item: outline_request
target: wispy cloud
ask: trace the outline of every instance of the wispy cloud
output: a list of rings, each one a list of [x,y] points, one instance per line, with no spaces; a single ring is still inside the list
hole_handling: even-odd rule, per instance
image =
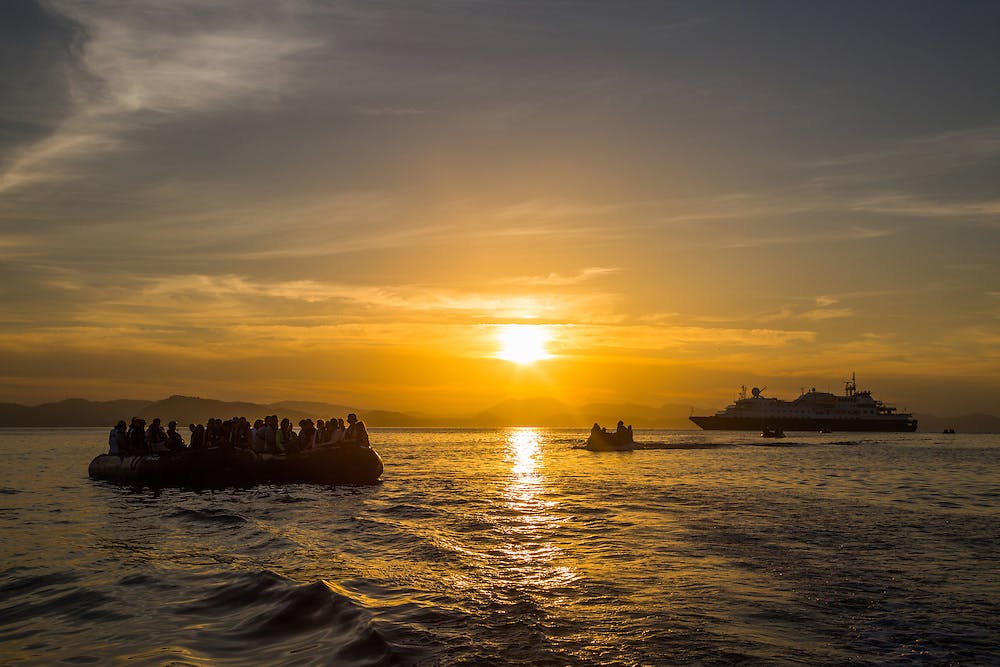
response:
[[[493,281],[495,285],[559,286],[565,286],[576,285],[618,273],[622,270],[617,267],[590,267],[569,275],[554,273],[537,276],[514,276]]]
[[[986,126],[948,131],[913,137],[907,137],[881,149],[843,154],[831,157],[818,159],[798,164],[797,166],[823,170],[836,167],[847,167],[856,168],[863,165],[903,160],[924,160],[930,158],[961,163],[970,158],[1000,156],[1000,126],[988,125]]]
[[[71,83],[73,109],[51,136],[27,148],[0,174],[0,193],[41,181],[61,180],[82,175],[81,163],[101,154],[125,148],[123,136],[130,131],[152,123],[167,122],[174,113],[209,112],[218,108],[238,105],[245,109],[278,104],[284,91],[297,80],[291,64],[297,56],[318,48],[323,43],[299,32],[294,21],[278,10],[277,16],[229,15],[226,22],[194,21],[189,19],[212,11],[204,3],[185,2],[165,4],[142,0],[110,10],[106,2],[80,3],[51,0],[51,9],[73,20],[86,34],[81,47],[81,71]]]
[[[853,226],[843,229],[817,229],[810,227],[795,231],[778,235],[757,235],[744,237],[740,239],[725,241],[718,241],[711,245],[727,248],[754,248],[768,246],[811,244],[821,244],[835,242],[871,240],[892,235],[893,231],[888,229]]]
[[[313,280],[259,281],[236,275],[182,275],[140,279],[143,287],[105,295],[104,308],[90,316],[95,322],[106,316],[109,307],[122,314],[154,302],[160,310],[180,312],[187,306],[196,305],[198,311],[184,316],[211,323],[222,312],[255,312],[280,310],[287,322],[300,322],[304,327],[324,322],[330,323],[363,320],[390,321],[420,316],[421,320],[435,321],[443,318],[453,321],[516,321],[527,317],[538,319],[572,317],[575,310],[589,312],[593,306],[594,295],[559,295],[546,293],[512,294],[492,294],[474,291],[410,285],[366,285]]]
[[[360,107],[357,109],[360,114],[368,116],[381,117],[388,117],[397,116],[401,117],[410,116],[426,116],[437,112],[431,109],[412,107],[394,107],[384,106],[382,107]]]
[[[907,193],[896,192],[879,194],[854,200],[848,205],[855,210],[884,214],[931,218],[984,218],[996,222],[1000,214],[1000,199],[980,201],[945,201],[923,198]]]

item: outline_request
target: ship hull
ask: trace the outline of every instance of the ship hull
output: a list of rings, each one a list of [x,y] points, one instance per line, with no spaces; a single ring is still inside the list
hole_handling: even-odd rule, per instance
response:
[[[785,418],[700,416],[693,416],[689,419],[705,430],[761,431],[766,428],[780,428],[785,431],[875,432],[916,432],[917,422],[911,419],[861,419]]]

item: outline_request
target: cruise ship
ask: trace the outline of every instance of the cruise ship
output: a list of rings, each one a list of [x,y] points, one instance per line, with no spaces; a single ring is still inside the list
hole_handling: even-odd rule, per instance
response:
[[[691,416],[690,420],[705,430],[757,430],[778,429],[786,431],[855,431],[914,432],[917,428],[917,420],[909,413],[896,412],[895,408],[873,398],[870,390],[858,391],[854,374],[846,383],[844,395],[839,396],[813,388],[803,392],[796,400],[788,401],[763,396],[763,389],[753,388],[749,397],[744,386],[735,403],[711,416]]]

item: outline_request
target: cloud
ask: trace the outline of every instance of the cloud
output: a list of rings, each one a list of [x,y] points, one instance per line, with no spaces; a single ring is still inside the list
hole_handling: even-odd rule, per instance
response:
[[[908,193],[894,192],[859,198],[849,204],[853,210],[872,212],[881,214],[931,218],[979,218],[997,222],[1000,217],[1000,199],[995,199],[980,201],[946,201],[921,198]]]
[[[564,321],[576,312],[592,312],[597,296],[542,293],[516,294],[505,293],[493,294],[468,290],[410,285],[365,285],[314,280],[260,281],[237,275],[216,276],[202,274],[138,278],[130,288],[107,287],[102,290],[90,290],[91,298],[99,302],[74,316],[77,322],[94,322],[127,317],[128,313],[154,306],[158,312],[180,314],[191,325],[212,326],[213,322],[230,321],[232,316],[242,313],[249,317],[256,313],[268,313],[289,325],[304,326],[363,321],[381,322],[394,321],[454,322],[548,320]]]
[[[850,153],[798,163],[798,166],[822,170],[844,167],[854,169],[866,165],[873,165],[878,163],[923,161],[930,159],[960,164],[964,163],[970,158],[978,158],[1000,156],[1000,126],[988,125],[984,126],[906,137],[896,141],[891,145],[881,149]]]
[[[292,17],[278,10],[269,16],[254,16],[253,12],[227,14],[227,21],[211,21],[210,4],[193,2],[161,3],[142,0],[110,8],[107,2],[80,3],[51,0],[49,8],[74,23],[86,37],[81,43],[78,73],[67,68],[72,105],[66,117],[47,138],[27,148],[0,175],[0,194],[34,183],[80,177],[84,173],[82,165],[103,153],[125,148],[124,136],[130,131],[154,123],[166,122],[175,113],[209,112],[224,107],[251,108],[278,104],[284,91],[298,83],[292,64],[296,57],[320,48],[322,41],[302,34]]]
[[[800,317],[807,320],[816,321],[849,317],[855,314],[853,310],[849,308],[839,308],[835,309],[827,308],[821,308],[807,311],[802,313]]]
[[[553,273],[542,276],[515,276],[507,278],[502,278],[492,282],[496,285],[517,285],[540,286],[568,286],[575,285],[618,273],[622,270],[617,267],[590,267],[581,270],[574,274],[568,275]]]
[[[730,248],[757,248],[767,246],[776,246],[810,244],[822,244],[836,242],[867,241],[892,235],[894,231],[884,228],[876,228],[855,226],[845,228],[819,229],[809,227],[780,234],[770,235],[758,235],[748,236],[737,240],[717,241],[711,245],[715,247]]]
[[[65,117],[71,106],[68,79],[75,74],[72,58],[79,34],[78,28],[69,21],[54,15],[33,2],[5,3],[2,9],[3,17],[0,21],[0,141],[0,168],[16,156],[24,146],[33,144],[49,135]]]
[[[407,116],[422,116],[438,113],[431,109],[411,107],[394,107],[384,106],[382,107],[360,107],[357,109],[360,114],[368,116],[380,117]]]

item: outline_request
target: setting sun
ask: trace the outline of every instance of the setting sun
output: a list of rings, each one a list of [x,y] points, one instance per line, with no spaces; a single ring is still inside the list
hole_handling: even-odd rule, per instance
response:
[[[501,347],[496,357],[519,364],[527,364],[551,357],[546,348],[546,344],[551,336],[547,327],[543,325],[523,325],[514,324],[501,327],[498,333],[498,337]]]

